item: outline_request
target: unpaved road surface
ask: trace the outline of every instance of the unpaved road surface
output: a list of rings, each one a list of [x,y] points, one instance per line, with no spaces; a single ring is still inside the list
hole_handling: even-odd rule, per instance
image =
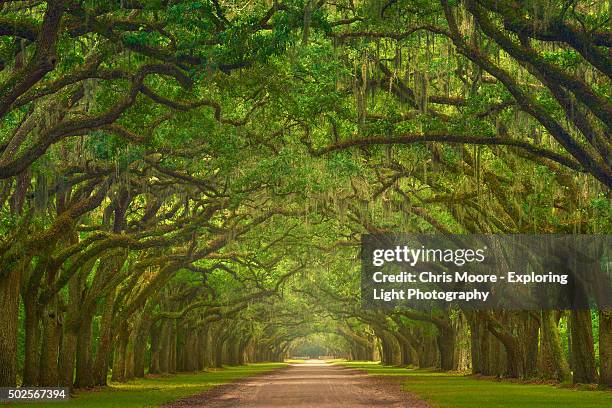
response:
[[[402,392],[399,382],[391,380],[369,376],[362,372],[328,364],[319,360],[313,360],[303,364],[294,364],[274,372],[215,388],[207,392],[180,400],[166,405],[167,408],[231,408],[235,407],[266,408],[286,407],[291,408],[329,408],[333,407],[348,408],[358,407],[415,408],[426,408],[427,404],[410,393]]]

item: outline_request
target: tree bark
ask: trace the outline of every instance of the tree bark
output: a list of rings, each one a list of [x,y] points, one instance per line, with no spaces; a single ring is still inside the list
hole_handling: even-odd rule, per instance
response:
[[[591,311],[587,309],[575,310],[570,311],[570,328],[573,365],[573,383],[593,383],[597,381],[597,375],[595,362],[594,343],[592,330]]]
[[[40,321],[36,299],[36,295],[32,296],[28,295],[23,297],[25,316],[24,328],[25,330],[24,371],[22,383],[23,386],[38,386],[40,355]]]
[[[110,359],[112,348],[112,323],[114,298],[115,290],[111,290],[105,297],[104,304],[100,326],[100,332],[98,346],[94,366],[94,384],[103,386],[107,385],[107,378]]]
[[[558,380],[559,382],[569,381],[571,374],[568,362],[564,354],[560,336],[557,324],[556,312],[552,310],[542,310],[541,315],[541,371],[546,377]]]
[[[74,381],[78,331],[78,326],[74,323],[80,321],[80,315],[81,311],[79,307],[80,303],[81,287],[78,276],[73,276],[68,283],[69,299],[64,319],[62,342],[60,351],[59,362],[59,385],[72,388]]]
[[[198,370],[204,370],[207,366],[209,362],[208,361],[207,357],[210,346],[208,341],[210,325],[206,325],[205,327],[201,328],[198,332],[197,346],[198,350],[199,357],[198,362]]]
[[[472,374],[484,374],[484,367],[485,365],[483,359],[481,338],[484,330],[484,322],[478,318],[477,314],[471,312],[466,314],[470,328],[470,338],[471,358]]]
[[[168,368],[169,372],[173,374],[177,372],[177,329],[176,331],[177,321],[171,321],[170,326],[171,330],[170,331],[169,348],[170,346],[169,353],[169,366]]]
[[[82,318],[77,338],[76,365],[76,369],[75,388],[88,388],[93,387],[95,383],[93,370],[92,341],[92,331],[93,311],[88,311]]]
[[[123,324],[119,330],[119,334],[115,343],[113,358],[112,375],[111,380],[115,382],[125,382],[126,354],[127,345],[128,341],[128,336],[127,324]]]
[[[163,320],[161,328],[159,350],[159,371],[162,373],[169,373],[170,357],[170,322]]]
[[[158,374],[161,372],[160,363],[160,355],[161,349],[160,345],[161,341],[161,335],[162,329],[161,325],[158,323],[151,326],[150,334],[151,350],[151,355],[149,365],[149,374]]]
[[[46,309],[42,315],[43,333],[42,342],[44,346],[41,351],[39,386],[44,387],[53,387],[58,385],[59,381],[58,360],[60,343],[61,327],[58,314],[57,297],[53,301],[48,304]]]
[[[446,371],[450,371],[456,369],[455,360],[455,351],[456,335],[455,331],[452,327],[447,329],[442,329],[438,326],[439,333],[437,337],[437,344],[439,349],[440,355],[440,366],[442,370]]]
[[[134,343],[133,359],[134,373],[134,377],[139,378],[143,378],[145,374],[145,364],[147,345],[147,340],[149,336],[151,325],[149,314],[145,312],[142,316],[136,331],[137,333]]]
[[[0,321],[0,386],[7,387],[12,387],[16,386],[17,365],[17,337],[18,313],[18,304],[20,272],[14,271],[0,281],[0,308],[3,312],[4,316]]]
[[[599,344],[600,366],[600,372],[599,383],[604,386],[608,387],[612,387],[612,309],[603,309],[599,311]]]
[[[77,341],[77,333],[70,330],[64,330],[61,346],[59,360],[59,385],[72,388],[74,380],[75,364]]]

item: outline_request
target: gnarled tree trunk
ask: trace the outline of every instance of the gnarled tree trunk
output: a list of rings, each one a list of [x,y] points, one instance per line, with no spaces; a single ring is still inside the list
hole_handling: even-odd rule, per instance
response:
[[[571,375],[569,365],[563,352],[560,335],[557,324],[558,320],[556,317],[557,312],[552,310],[542,310],[541,315],[541,372],[549,378],[555,379],[561,382],[565,381],[569,381]]]
[[[597,381],[597,375],[595,363],[594,343],[592,330],[591,313],[590,309],[570,310],[570,322],[571,348],[573,375],[573,383],[593,383]]]

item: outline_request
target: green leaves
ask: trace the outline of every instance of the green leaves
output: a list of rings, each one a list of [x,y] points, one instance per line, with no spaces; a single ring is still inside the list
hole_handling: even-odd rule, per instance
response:
[[[581,58],[578,52],[574,50],[565,50],[562,49],[554,51],[545,51],[541,53],[545,61],[555,64],[565,69],[570,68],[576,68],[581,62]]]
[[[125,171],[131,163],[141,160],[144,156],[145,147],[130,145],[125,140],[109,134],[103,131],[95,131],[88,136],[85,143],[86,148],[90,150],[94,158],[100,160],[115,163],[119,170]]]

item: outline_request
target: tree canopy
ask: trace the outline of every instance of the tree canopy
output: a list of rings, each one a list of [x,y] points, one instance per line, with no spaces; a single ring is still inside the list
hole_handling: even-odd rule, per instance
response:
[[[249,2],[229,0],[11,0],[0,2],[0,304],[0,385],[105,386],[109,372],[118,382],[149,373],[185,371],[258,360],[278,360],[295,353],[319,350],[356,359],[372,359],[376,353],[385,362],[522,378],[537,377],[612,385],[612,311],[364,311],[359,303],[359,235],[380,232],[451,233],[566,233],[606,234],[610,232],[612,171],[610,158],[612,118],[610,2],[578,0],[258,0]]]

